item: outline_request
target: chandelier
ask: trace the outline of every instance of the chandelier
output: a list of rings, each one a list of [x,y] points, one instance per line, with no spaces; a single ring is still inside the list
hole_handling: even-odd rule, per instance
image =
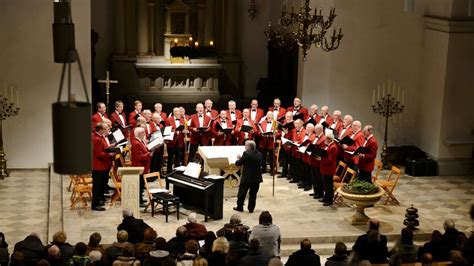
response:
[[[308,51],[313,44],[324,51],[327,52],[337,49],[343,36],[340,27],[337,35],[334,28],[331,36],[325,35],[331,27],[336,16],[335,12],[335,8],[331,8],[329,15],[325,20],[321,9],[314,8],[314,13],[309,0],[305,0],[306,1],[300,5],[299,12],[295,12],[293,6],[290,13],[286,11],[287,6],[285,1],[283,5],[281,14],[276,26],[273,26],[270,20],[268,30],[264,32],[269,40],[270,44],[291,50],[297,47],[301,47],[303,55],[303,61],[306,61]]]

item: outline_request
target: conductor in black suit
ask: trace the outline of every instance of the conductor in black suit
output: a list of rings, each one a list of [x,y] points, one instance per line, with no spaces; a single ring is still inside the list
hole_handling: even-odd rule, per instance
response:
[[[247,192],[249,192],[248,209],[251,214],[254,210],[256,205],[256,201],[257,193],[259,189],[260,183],[263,182],[262,175],[262,156],[260,152],[256,150],[256,145],[254,141],[249,140],[245,142],[245,151],[242,156],[238,155],[237,157],[238,159],[235,164],[238,166],[242,166],[242,175],[238,193],[237,206],[233,209],[240,212],[243,212],[243,207],[245,199]]]

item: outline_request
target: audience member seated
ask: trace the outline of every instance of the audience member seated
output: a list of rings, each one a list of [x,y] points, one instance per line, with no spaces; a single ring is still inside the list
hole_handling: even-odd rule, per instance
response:
[[[415,263],[417,260],[418,251],[418,247],[413,243],[413,234],[412,230],[408,228],[404,228],[401,232],[401,237],[394,247],[390,252],[391,256],[391,262],[397,265],[404,263]]]
[[[286,264],[284,265],[293,266],[303,265],[314,266],[320,266],[320,257],[316,253],[311,247],[311,242],[307,239],[305,239],[301,241],[300,246],[300,250],[297,251],[290,255],[288,260]]]
[[[35,263],[43,257],[44,251],[44,246],[36,233],[32,233],[23,240],[15,244],[13,252],[20,252],[21,254],[17,254],[18,260],[21,258],[27,264]],[[12,256],[12,262],[14,255],[13,257],[14,253]]]
[[[337,242],[335,246],[334,255],[328,258],[325,264],[325,266],[348,266],[349,262],[347,252],[347,246],[342,242]]]
[[[463,256],[462,252],[461,252],[457,250],[451,250],[450,255],[450,260],[452,264],[450,265],[455,266],[466,266],[468,265],[467,261]]]
[[[279,227],[272,223],[272,218],[271,214],[267,211],[263,211],[259,218],[259,225],[254,226],[250,235],[249,239],[257,238],[259,240],[261,248],[263,253],[271,257],[275,256],[279,256],[280,251],[281,235]]]
[[[80,242],[75,245],[74,250],[74,254],[68,261],[66,265],[69,266],[86,266],[90,265],[91,262],[89,256],[87,256],[87,246],[84,242]]]
[[[213,243],[212,252],[208,257],[208,265],[211,266],[219,266],[226,265],[226,256],[229,251],[229,243],[226,238],[222,237],[218,237]]]
[[[91,234],[89,238],[89,242],[87,246],[88,251],[87,252],[88,256],[91,251],[96,250],[100,252],[102,254],[104,253],[104,249],[102,245],[100,243],[102,238],[101,237],[100,233],[96,232],[95,232]]]
[[[455,227],[455,223],[453,219],[449,219],[445,221],[443,225],[445,232],[442,236],[442,241],[443,245],[447,248],[448,255],[451,250],[456,249],[459,232]]]
[[[178,259],[177,266],[191,266],[193,265],[193,261],[197,258],[197,254],[199,249],[199,245],[197,241],[193,239],[186,241],[185,248],[185,253],[179,256]]]
[[[428,253],[432,255],[433,261],[448,261],[449,259],[449,251],[448,251],[446,246],[443,245],[442,240],[442,235],[440,231],[436,230],[434,230],[431,236],[431,240],[423,245],[423,246],[419,248],[418,253],[418,257],[420,258],[424,255],[422,254]]]
[[[433,263],[433,258],[432,254],[428,253],[425,253],[420,257],[419,258],[421,262],[422,266],[432,265]]]
[[[206,227],[202,224],[197,223],[197,214],[195,213],[190,213],[188,217],[188,221],[184,226],[187,230],[187,236],[189,239],[202,240],[205,238],[207,231]]]
[[[49,262],[47,260],[43,259],[41,260],[39,260],[36,264],[36,266],[50,266]]]
[[[361,261],[367,260],[374,264],[380,264],[387,263],[388,252],[387,243],[387,237],[379,233],[379,221],[375,219],[370,219],[368,223],[368,227],[369,229],[367,233],[358,237],[352,249],[357,253],[358,260]]]
[[[67,241],[67,237],[66,233],[62,231],[59,231],[54,234],[53,235],[53,240],[50,244],[46,246],[44,250],[44,251],[46,255],[48,250],[52,245],[56,245],[60,250],[60,255],[62,260],[66,262],[74,255],[74,247],[70,244],[65,241]]]
[[[248,232],[250,228],[247,226],[242,224],[241,219],[241,217],[237,214],[231,215],[230,222],[225,224],[222,228],[217,231],[216,234],[219,237],[226,237],[226,235],[232,235],[233,230],[237,227],[242,227],[240,228],[244,229],[245,235],[245,241],[249,242],[248,241]],[[232,240],[228,238],[229,241]]]
[[[112,265],[115,266],[130,266],[128,265],[135,266],[139,266],[141,265],[140,261],[135,258],[134,255],[134,250],[133,246],[129,245],[130,246],[125,246],[122,251],[122,255],[117,257],[117,258],[113,263]]]
[[[204,245],[199,249],[199,255],[206,259],[212,252],[212,248],[214,240],[217,238],[215,233],[212,231],[208,231],[205,237],[204,241]]]
[[[156,250],[166,250],[166,239],[162,237],[157,237],[155,240],[155,246]]]
[[[208,266],[208,262],[207,259],[204,258],[200,256],[198,256],[193,262],[193,266]]]
[[[240,265],[243,266],[263,266],[268,265],[270,258],[269,256],[263,253],[262,252],[260,248],[260,243],[258,239],[254,238],[255,239],[251,239],[249,245],[249,249],[247,253],[244,257],[242,257]]]
[[[135,245],[135,257],[142,263],[144,262],[145,258],[149,256],[150,251],[156,250],[155,245],[155,241],[157,237],[157,232],[152,228],[150,227],[145,229],[143,241]]]
[[[123,250],[127,247],[131,247],[133,250],[134,246],[129,242],[128,241],[128,233],[124,230],[120,230],[117,234],[117,242],[115,242],[109,247],[105,250],[104,255],[102,261],[105,266],[110,266],[118,257],[123,255]]]
[[[0,232],[0,265],[8,265],[9,261],[8,245],[5,239],[4,233]]]
[[[13,266],[24,266],[28,264],[25,264],[25,261],[24,256],[22,252],[16,251],[17,252],[13,252],[13,253],[10,260],[10,265]],[[32,265],[35,265],[34,262],[35,261],[29,263]]]
[[[462,252],[464,257],[468,262],[469,265],[474,265],[474,233],[471,232],[471,234],[462,248]],[[474,221],[474,204],[472,204],[471,207],[470,212],[470,216],[473,221]]]
[[[268,266],[283,266],[283,264],[280,258],[278,257],[274,257],[270,259],[268,263]]]
[[[228,253],[226,256],[226,266],[238,266],[240,265],[240,261],[239,254],[237,252],[228,250],[230,251]]]
[[[62,265],[67,261],[64,261],[61,255],[59,247],[55,245],[53,245],[47,249],[47,259],[51,266],[58,266]]]
[[[249,247],[245,239],[245,234],[244,229],[240,227],[236,227],[233,232],[233,238],[229,243],[229,252],[233,251],[237,253],[239,257],[239,260],[248,253]]]
[[[182,226],[181,226],[177,228],[176,233],[176,237],[172,238],[168,241],[166,246],[166,250],[169,251],[171,257],[173,258],[177,258],[178,256],[179,255],[184,253],[185,251],[185,244],[188,240],[187,235],[187,231],[186,227]]]
[[[170,253],[168,251],[164,250],[156,250],[150,252],[150,257],[146,258],[143,264],[144,265],[148,266],[149,265],[153,266],[156,265],[171,265],[175,266],[177,264],[176,263],[175,259],[170,257]]]
[[[117,231],[123,230],[127,231],[128,235],[128,241],[133,244],[135,244],[143,240],[143,234],[145,229],[151,227],[145,223],[142,219],[137,219],[133,217],[133,213],[131,209],[124,209],[123,212],[123,220],[121,224],[117,227]]]
[[[101,266],[102,264],[102,259],[103,253],[102,253],[98,250],[91,250],[88,255],[90,259],[91,263],[91,265],[96,266]]]

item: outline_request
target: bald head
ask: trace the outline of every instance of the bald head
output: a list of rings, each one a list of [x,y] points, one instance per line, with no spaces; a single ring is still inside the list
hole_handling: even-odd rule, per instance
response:
[[[344,118],[343,122],[344,126],[349,126],[351,125],[353,121],[353,117],[350,115],[345,115]]]
[[[323,117],[327,115],[328,115],[329,110],[328,106],[325,106],[321,107],[321,114]]]
[[[308,135],[312,133],[313,133],[315,127],[312,123],[308,123],[306,126],[306,134]]]
[[[334,121],[338,121],[341,120],[341,111],[337,110],[336,109],[333,113],[333,119]]]
[[[196,103],[196,111],[198,114],[202,114],[204,111],[204,105],[202,103],[198,103],[197,105]]]
[[[373,134],[373,126],[371,125],[366,125],[363,130],[364,137],[366,137],[366,138]]]
[[[323,127],[321,124],[319,124],[315,126],[314,129],[315,132],[318,137],[321,133],[323,133],[324,128]]]
[[[314,105],[311,105],[309,110],[310,114],[310,115],[314,115],[317,114],[318,110],[318,106],[316,104],[312,104]]]
[[[357,120],[353,122],[352,125],[352,129],[354,133],[355,133],[361,130],[361,122]]]
[[[303,121],[300,119],[296,119],[298,120],[294,121],[294,124],[297,130],[300,130],[303,126]]]

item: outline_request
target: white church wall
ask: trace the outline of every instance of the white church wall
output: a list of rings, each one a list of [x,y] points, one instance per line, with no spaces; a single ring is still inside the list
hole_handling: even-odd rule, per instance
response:
[[[3,39],[0,43],[0,82],[6,80],[20,90],[20,112],[18,116],[7,120],[4,124],[4,144],[9,168],[46,168],[52,160],[52,123],[51,104],[56,101],[62,65],[54,63],[53,58],[52,33],[53,13],[53,1],[49,0],[21,1],[6,0],[1,1],[0,18],[1,35]],[[90,1],[72,1],[72,12],[76,33],[76,46],[80,54],[86,80],[90,94]],[[78,100],[84,99],[83,93],[77,69],[77,64],[73,64],[73,92]]]

